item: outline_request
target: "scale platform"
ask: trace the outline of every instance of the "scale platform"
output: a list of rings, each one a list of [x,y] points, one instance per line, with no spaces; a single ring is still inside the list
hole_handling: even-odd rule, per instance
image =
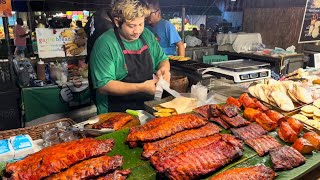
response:
[[[241,59],[237,60],[233,60],[221,62],[213,63],[211,65],[212,67],[198,69],[198,73],[200,73],[204,76],[208,75],[208,74],[216,77],[219,78],[223,77],[227,79],[232,80],[236,83],[246,82],[251,81],[259,80],[272,77],[271,76],[270,65],[269,63],[260,62],[251,60],[244,59]]]

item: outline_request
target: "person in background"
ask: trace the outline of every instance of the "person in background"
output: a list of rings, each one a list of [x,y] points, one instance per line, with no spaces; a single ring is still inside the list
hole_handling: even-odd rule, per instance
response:
[[[92,49],[97,39],[104,33],[113,27],[111,19],[108,16],[107,11],[111,11],[111,7],[108,9],[100,9],[95,12],[88,20],[85,26],[84,25],[84,30],[87,36],[87,55],[85,61],[88,65],[88,74],[90,75],[92,69],[89,62]],[[88,78],[90,93],[91,91],[91,97],[94,103],[97,104],[96,101],[96,93],[93,87],[93,85],[91,79],[92,78]]]
[[[112,14],[115,28],[109,30],[100,36],[95,43],[91,53],[90,64],[92,70],[90,74],[92,79],[93,86],[96,91],[96,103],[98,114],[109,112],[122,112],[128,109],[144,109],[144,101],[153,100],[156,88],[156,84],[157,80],[152,78],[155,72],[157,77],[162,76],[166,81],[170,82],[170,66],[168,58],[162,50],[153,33],[144,27],[145,18],[150,15],[150,11],[147,5],[143,1],[135,0],[117,0],[112,10]]]
[[[83,28],[82,23],[82,21],[78,20],[76,22],[76,27],[79,28]]]
[[[151,27],[147,26],[155,35],[159,43],[166,55],[172,55],[185,56],[185,48],[184,44],[179,35],[176,29],[173,24],[166,20],[162,19],[162,18],[159,1],[157,0],[145,0],[149,5],[151,12],[150,16],[147,18],[147,22],[150,26]]]
[[[199,37],[199,38],[202,42],[203,45],[206,46],[208,41],[207,32],[205,28],[205,25],[204,24],[200,24]]]
[[[199,35],[199,30],[198,32],[197,28],[193,28],[192,31],[192,36],[197,37],[198,39]]]
[[[13,30],[14,34],[14,45],[16,46],[14,54],[17,55],[18,55],[24,52],[26,48],[26,37],[29,35],[27,30],[23,27],[23,20],[21,18],[17,18],[16,23],[17,23],[14,28]]]

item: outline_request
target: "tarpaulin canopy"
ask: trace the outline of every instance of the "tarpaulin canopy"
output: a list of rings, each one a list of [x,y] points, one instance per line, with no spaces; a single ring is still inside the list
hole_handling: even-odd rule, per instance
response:
[[[107,8],[111,5],[114,0],[30,0],[30,5],[31,11],[59,11],[82,10],[87,10],[94,11],[100,8]],[[195,15],[221,15],[221,11],[217,8],[215,4],[215,0],[198,0],[194,1],[176,0],[160,0],[160,5],[161,3],[163,13],[172,13],[181,12],[182,7],[186,7],[186,14]],[[28,0],[16,0],[12,2],[13,6],[13,10],[16,11],[24,12],[28,11]]]

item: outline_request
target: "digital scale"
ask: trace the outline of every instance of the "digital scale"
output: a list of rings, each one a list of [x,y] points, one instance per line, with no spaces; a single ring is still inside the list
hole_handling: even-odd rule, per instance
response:
[[[180,71],[184,71],[191,74],[195,74],[199,76],[203,79],[217,78],[218,79],[223,78],[231,80],[235,83],[240,83],[244,82],[253,81],[269,78],[271,77],[271,72],[269,63],[260,62],[248,59],[239,59],[237,60],[232,60],[214,63],[210,64],[206,64],[195,61],[188,61],[181,63],[171,63],[173,67],[177,67]]]
[[[269,69],[270,65],[269,63],[260,62],[251,60],[244,59],[240,59],[238,60],[233,60],[221,62],[213,63],[211,64],[213,67],[198,69],[198,72],[202,74],[204,76],[208,75],[212,75],[218,78],[219,78],[223,77],[227,79],[232,80],[236,83],[246,82],[259,80],[269,78],[271,77],[271,70]]]

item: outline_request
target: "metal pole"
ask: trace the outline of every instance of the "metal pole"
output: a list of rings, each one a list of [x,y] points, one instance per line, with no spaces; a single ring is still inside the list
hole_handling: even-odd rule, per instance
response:
[[[10,37],[9,33],[8,18],[6,17],[2,17],[3,23],[4,28],[5,38],[7,42],[8,54],[8,59],[10,60],[13,58],[11,58],[12,56],[10,44]]]
[[[27,12],[28,18],[29,25],[28,23],[28,25],[30,30],[29,32],[29,36],[31,44],[31,48],[32,50],[31,55],[34,56],[33,44],[32,40],[33,24],[33,16],[31,7],[30,2],[30,0],[27,2],[28,10],[28,14]]]
[[[185,11],[185,7],[182,7],[182,29],[181,27],[182,35],[182,41],[185,42],[185,16],[186,18]]]

